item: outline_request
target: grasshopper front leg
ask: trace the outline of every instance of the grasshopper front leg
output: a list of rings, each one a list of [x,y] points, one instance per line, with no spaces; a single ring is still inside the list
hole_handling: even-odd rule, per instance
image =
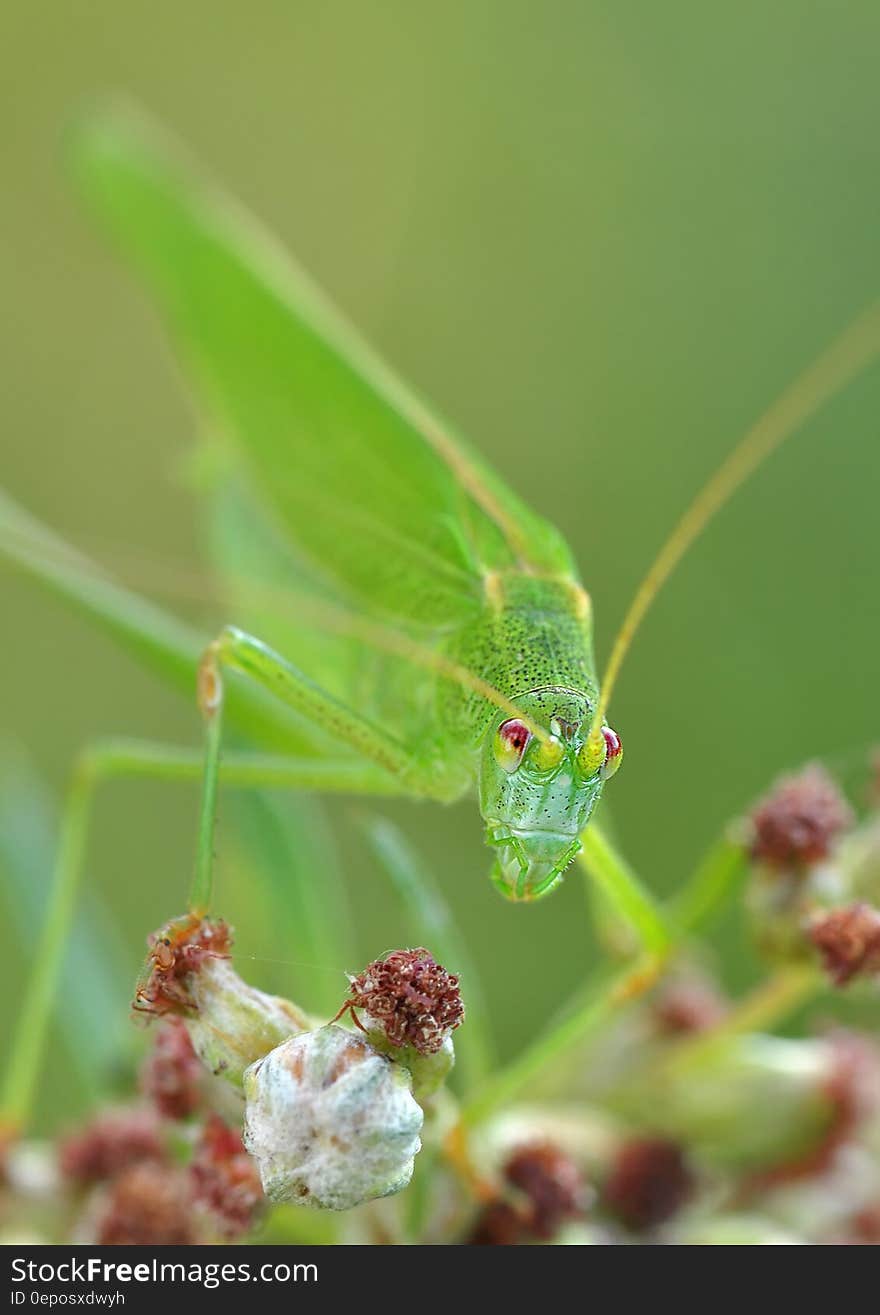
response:
[[[238,670],[324,732],[336,737],[363,758],[399,780],[402,793],[419,776],[418,763],[406,745],[388,731],[374,725],[366,718],[324,690],[308,676],[260,640],[233,626],[227,626],[207,648],[200,663],[198,686],[199,707],[209,724],[221,711],[224,696],[222,669]]]
[[[204,913],[210,905],[212,885],[212,841],[216,803],[216,793],[222,738],[222,717],[224,702],[223,669],[236,670],[266,689],[281,702],[356,752],[377,777],[396,782],[396,794],[431,795],[432,779],[415,754],[394,735],[373,723],[326,691],[266,644],[236,627],[227,626],[207,648],[200,663],[198,678],[198,702],[207,728],[198,855],[190,902],[191,909]]]

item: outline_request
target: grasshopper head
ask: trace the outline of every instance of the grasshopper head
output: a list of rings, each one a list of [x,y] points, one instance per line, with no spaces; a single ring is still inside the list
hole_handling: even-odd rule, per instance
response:
[[[580,848],[579,836],[588,821],[607,778],[616,771],[622,756],[619,738],[608,728],[604,729],[599,747],[590,738],[591,707],[585,696],[569,689],[546,687],[515,698],[524,718],[502,717],[494,719],[487,732],[480,770],[480,808],[487,827],[487,843],[498,850],[491,876],[499,891],[511,900],[532,901],[552,891]],[[534,732],[538,728],[547,733],[543,738]]]

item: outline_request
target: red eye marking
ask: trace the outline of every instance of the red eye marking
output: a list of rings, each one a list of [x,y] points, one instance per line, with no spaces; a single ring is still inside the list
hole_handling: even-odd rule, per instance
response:
[[[530,732],[527,726],[521,721],[517,719],[511,719],[502,724],[499,729],[499,735],[510,747],[520,753],[524,751],[530,737]]]
[[[512,772],[518,767],[531,737],[531,732],[523,721],[513,718],[502,723],[497,732],[495,743],[495,756],[498,763],[505,771]]]
[[[609,727],[605,726],[602,731],[606,747],[606,758],[600,770],[602,777],[606,779],[614,774],[620,765],[622,758],[622,745],[619,736]]]

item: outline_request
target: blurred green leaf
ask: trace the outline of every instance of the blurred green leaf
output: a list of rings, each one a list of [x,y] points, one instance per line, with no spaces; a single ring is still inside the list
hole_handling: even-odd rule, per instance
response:
[[[151,602],[114,582],[102,569],[19,506],[0,489],[0,553],[70,603],[75,610],[97,624],[145,667],[174,687],[190,696],[195,707],[196,668],[209,639]],[[232,676],[229,720],[260,744],[297,753],[314,752],[314,735],[303,729],[303,723],[267,693]]]
[[[282,934],[284,962],[289,961],[299,979],[295,991],[285,984],[285,994],[295,994],[298,1003],[310,1014],[333,1014],[344,996],[346,967],[354,962],[351,941],[351,919],[331,833],[317,800],[230,791],[229,798],[235,824],[232,843],[241,849],[245,868],[255,873],[265,890],[275,938]]]
[[[120,1059],[131,1046],[130,1001],[132,968],[118,948],[122,941],[105,906],[86,893],[69,942],[62,978],[67,987],[58,994],[56,1033],[87,1096],[92,1100],[101,1094]],[[56,804],[45,784],[36,775],[23,752],[8,744],[0,747],[0,885],[7,914],[28,960],[36,947],[43,920],[45,904],[51,885],[59,827]]]

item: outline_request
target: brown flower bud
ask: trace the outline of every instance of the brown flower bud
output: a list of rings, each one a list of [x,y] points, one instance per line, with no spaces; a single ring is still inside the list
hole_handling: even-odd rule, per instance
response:
[[[350,979],[350,994],[339,1014],[349,1008],[358,1023],[357,1011],[363,1011],[382,1032],[392,1046],[400,1048],[410,1046],[422,1054],[433,1054],[441,1050],[447,1037],[463,1021],[464,1009],[457,977],[438,964],[425,948],[395,951],[369,964],[363,972]]]
[[[209,1213],[217,1233],[225,1240],[230,1241],[248,1232],[264,1202],[257,1166],[244,1149],[240,1135],[215,1114],[210,1116],[203,1128],[189,1167],[192,1199]]]
[[[93,1184],[114,1178],[134,1164],[146,1161],[160,1162],[167,1157],[155,1114],[145,1107],[103,1111],[83,1128],[69,1135],[62,1141],[59,1151],[59,1167],[64,1177],[80,1185]]]
[[[605,1203],[627,1228],[637,1232],[653,1228],[667,1221],[688,1201],[694,1188],[694,1179],[682,1149],[676,1142],[660,1138],[634,1139],[623,1144],[618,1152],[605,1185],[604,1196]]]
[[[185,1022],[177,1018],[170,1018],[156,1033],[152,1049],[141,1071],[141,1089],[152,1102],[162,1117],[176,1121],[186,1119],[198,1109],[202,1102],[202,1082],[204,1070],[193,1048]]]
[[[110,1187],[97,1219],[95,1230],[97,1245],[190,1245],[198,1240],[185,1173],[181,1170],[154,1162],[145,1162],[128,1168]]]
[[[857,976],[866,976],[880,973],[880,913],[867,903],[857,903],[815,916],[810,924],[808,932],[810,938],[822,955],[825,971],[836,986],[841,987]]]
[[[750,851],[752,858],[783,870],[810,866],[828,857],[833,841],[853,824],[852,812],[835,783],[820,765],[812,764],[796,775],[780,780],[769,794],[755,806],[751,814],[752,836]]]
[[[527,1222],[520,1207],[503,1200],[489,1202],[480,1213],[468,1241],[470,1245],[517,1245],[527,1240]]]
[[[209,958],[228,958],[232,943],[231,929],[221,920],[211,920],[192,914],[186,914],[172,920],[148,937],[148,954],[136,987],[133,1007],[135,1011],[155,1016],[170,1014],[185,1015],[192,1013],[196,1006],[191,994],[191,977]]]
[[[154,1016],[177,1015],[184,1017],[196,1055],[208,1070],[239,1086],[245,1069],[285,1039],[310,1027],[310,1020],[292,1002],[263,993],[241,979],[230,964],[231,930],[226,923],[188,915],[175,919],[149,938],[150,951],[136,991],[134,1010]]]
[[[489,1202],[480,1213],[469,1239],[471,1245],[512,1245],[533,1241],[548,1241],[554,1238],[565,1223],[583,1217],[588,1203],[588,1191],[580,1170],[567,1154],[550,1141],[527,1143],[516,1148],[503,1165],[503,1181],[514,1190],[514,1199],[499,1199]]]
[[[537,1239],[551,1239],[564,1222],[583,1215],[586,1203],[586,1188],[582,1174],[570,1157],[550,1142],[540,1142],[518,1148],[506,1163],[504,1170],[506,1180],[524,1194],[529,1204],[529,1230]]]

